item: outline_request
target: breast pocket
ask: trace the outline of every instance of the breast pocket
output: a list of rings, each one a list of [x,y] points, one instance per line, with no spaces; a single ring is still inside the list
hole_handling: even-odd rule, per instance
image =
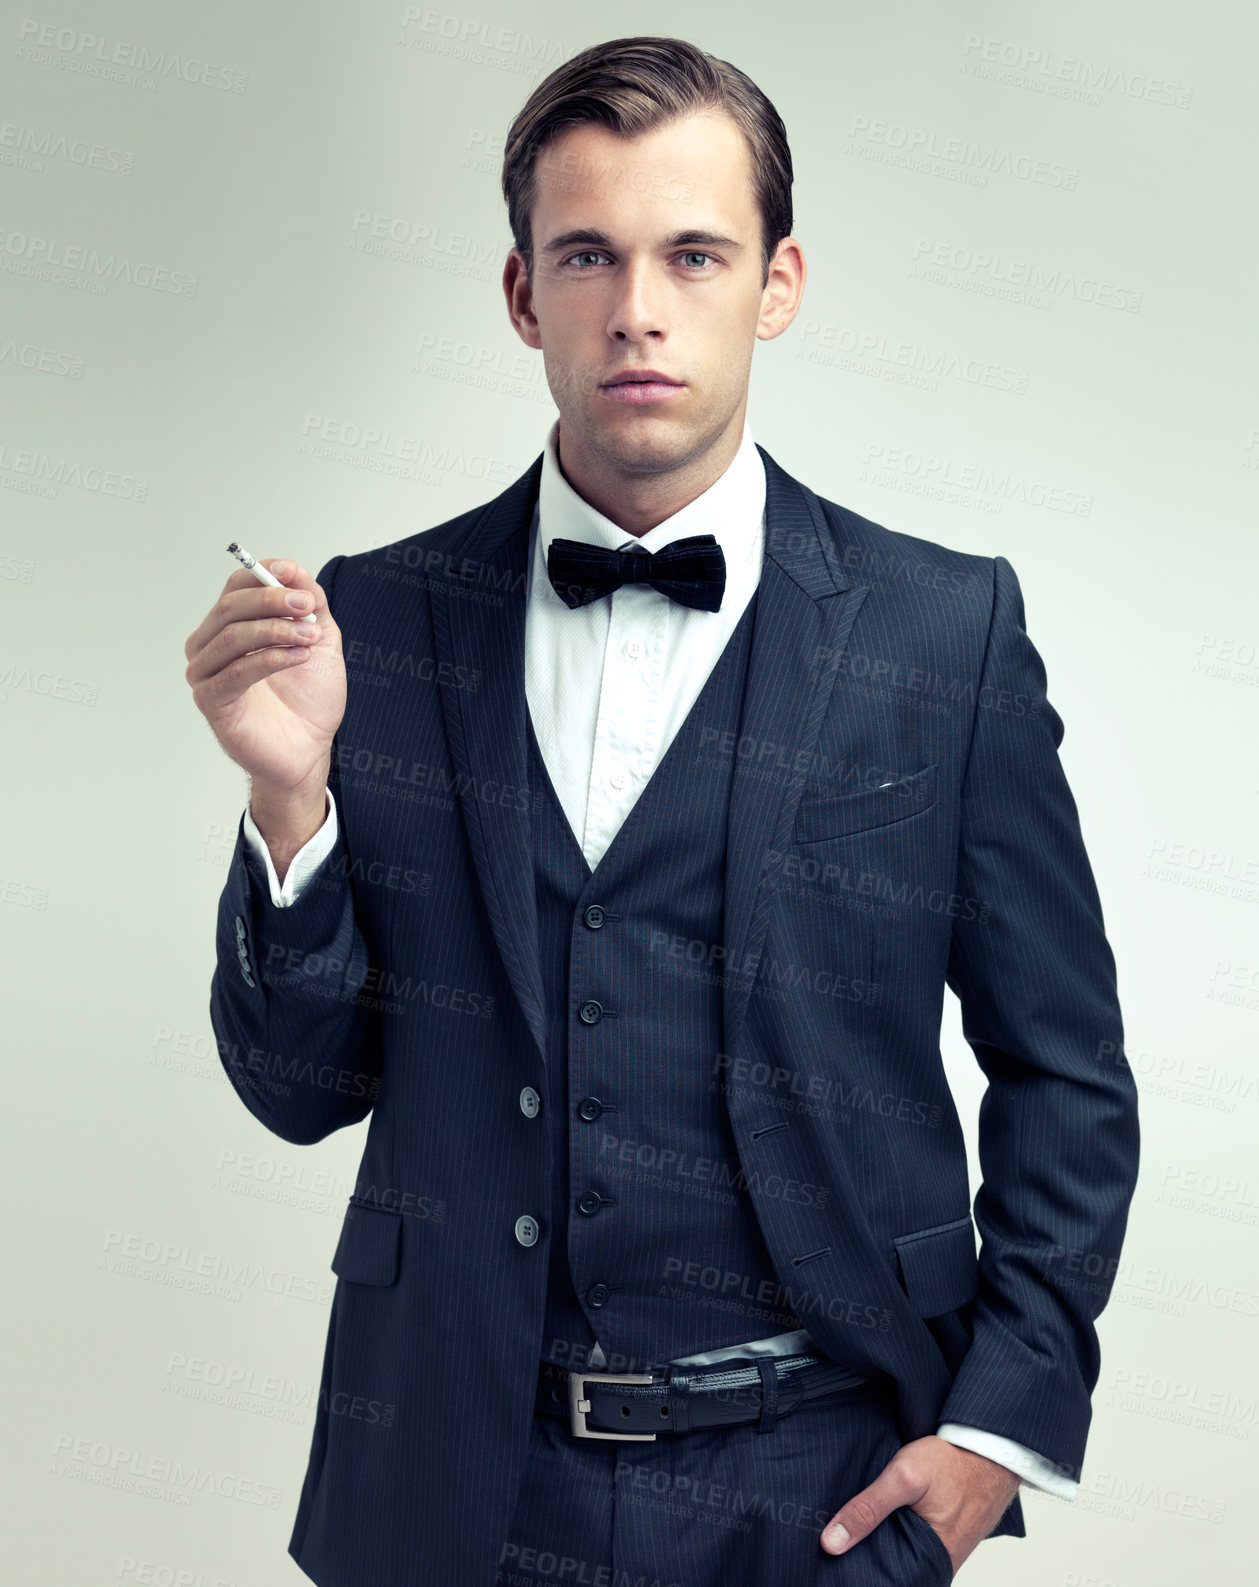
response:
[[[932,763],[917,771],[874,788],[865,788],[843,794],[819,793],[802,795],[797,811],[793,832],[795,843],[810,843],[880,828],[922,813],[935,805],[937,793],[937,763]]]

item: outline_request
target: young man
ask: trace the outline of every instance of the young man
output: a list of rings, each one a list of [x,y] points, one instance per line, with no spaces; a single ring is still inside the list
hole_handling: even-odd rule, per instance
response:
[[[359,1177],[342,1225],[317,1424],[289,1552],[324,1587],[651,1582],[686,1584],[946,1582],[986,1535],[1023,1535],[1019,1480],[1070,1495],[1078,1477],[1096,1379],[1102,1286],[1075,1282],[1071,1251],[1113,1273],[1138,1167],[1135,1092],[1123,1054],[1113,959],[1058,747],[1062,737],[1010,564],[891,532],[813,493],[752,442],[745,415],[753,345],[783,333],[801,304],[806,264],[791,227],[791,161],[781,120],[744,74],[677,39],[632,38],[596,46],[561,66],[532,94],[507,139],[503,181],[514,238],[502,281],[515,331],[541,353],[559,415],[531,469],[492,502],[377,551],[333,557],[318,574],[274,560],[279,590],[238,571],[186,647],[195,702],[253,783],[221,905],[211,1014],[227,1073],[254,1115],[285,1140],[307,1144],[371,1115]],[[947,983],[989,1084],[979,1119],[983,1180],[971,1214],[963,1136],[939,1058],[940,1009]],[[345,639],[376,655],[374,685],[346,691]],[[345,1407],[391,1405],[389,1425]]]

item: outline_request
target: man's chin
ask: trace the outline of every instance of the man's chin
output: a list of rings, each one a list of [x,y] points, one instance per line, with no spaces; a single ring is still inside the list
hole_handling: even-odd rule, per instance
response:
[[[579,440],[586,450],[623,472],[657,472],[677,465],[692,453],[695,439],[689,426],[660,414],[651,421],[645,413],[632,411],[627,415],[621,413],[601,416],[578,432]],[[625,423],[626,417],[633,419],[634,423]]]

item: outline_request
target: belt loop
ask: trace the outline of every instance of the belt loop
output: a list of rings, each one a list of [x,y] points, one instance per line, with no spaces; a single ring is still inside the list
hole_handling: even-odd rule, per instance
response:
[[[760,1433],[774,1432],[777,1414],[779,1378],[773,1358],[761,1356],[756,1359],[762,1387],[762,1405],[756,1430]]]
[[[678,1369],[675,1363],[669,1362],[664,1365],[666,1400],[669,1410],[667,1430],[679,1435],[691,1431],[689,1392],[691,1378],[689,1374]]]

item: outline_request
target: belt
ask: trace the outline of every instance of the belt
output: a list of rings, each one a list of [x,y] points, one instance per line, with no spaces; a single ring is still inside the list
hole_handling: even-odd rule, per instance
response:
[[[689,1371],[670,1369],[658,1373],[628,1374],[571,1371],[544,1361],[540,1364],[534,1409],[568,1419],[574,1437],[653,1441],[659,1432],[681,1434],[694,1430],[759,1422],[765,1430],[806,1401],[873,1381],[868,1376],[816,1352],[790,1356],[760,1357],[742,1366]]]

